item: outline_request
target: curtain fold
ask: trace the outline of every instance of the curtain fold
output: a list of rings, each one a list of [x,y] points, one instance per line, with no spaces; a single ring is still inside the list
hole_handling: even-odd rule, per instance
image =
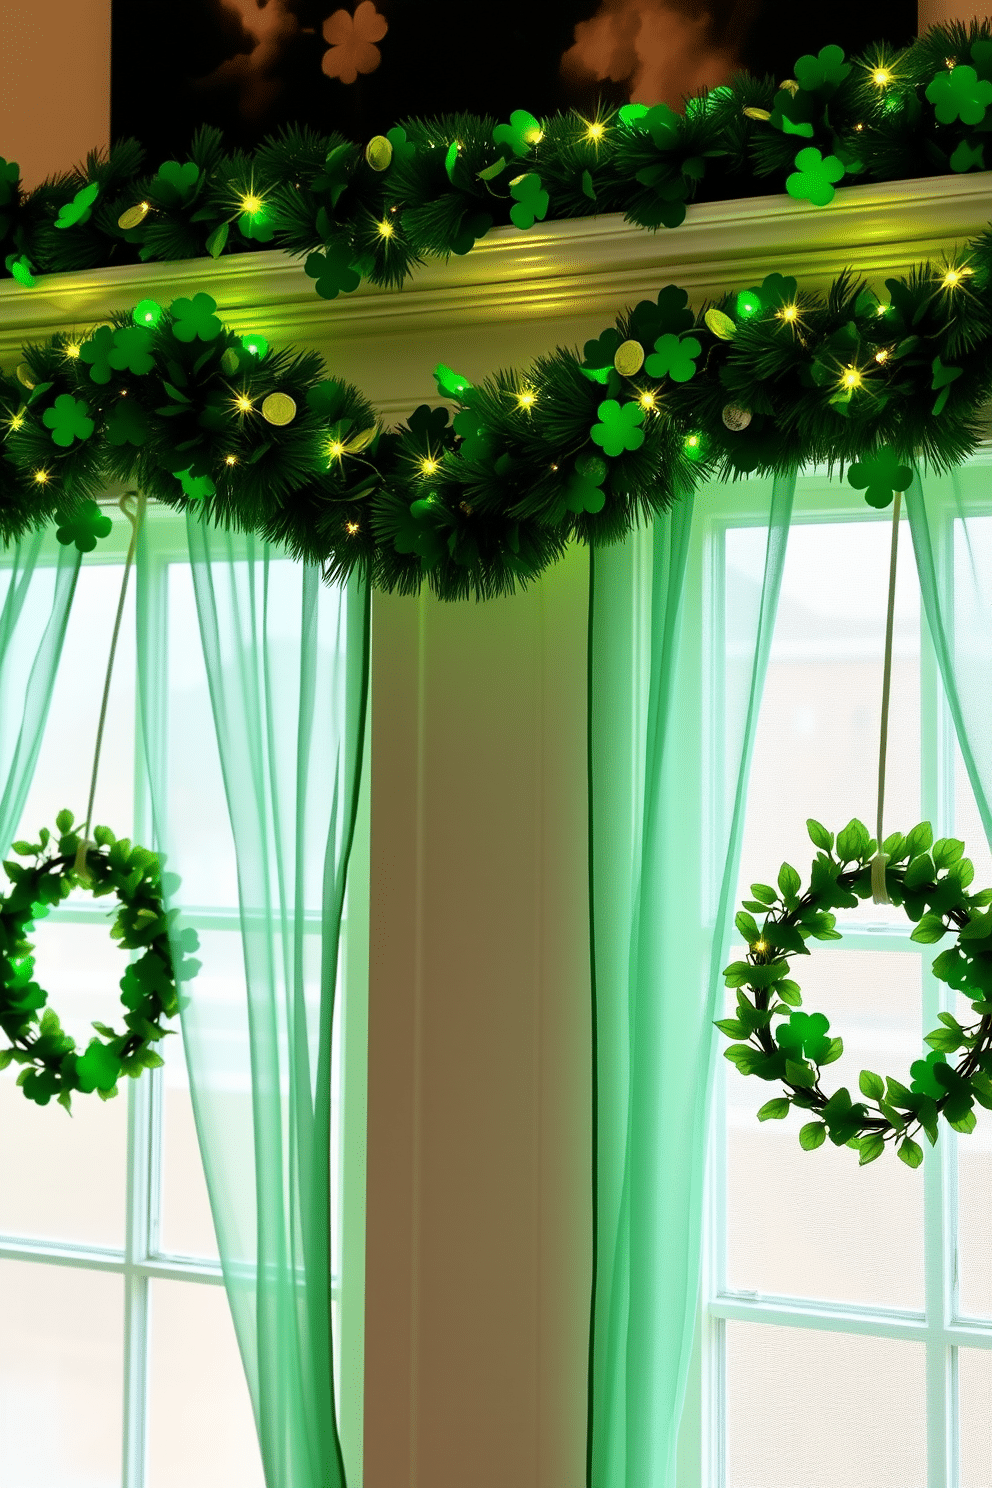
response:
[[[266,544],[225,532],[189,517],[187,527],[193,593],[236,863],[243,966],[223,966],[223,952],[204,935],[202,971],[187,987],[182,1024],[196,1126],[227,1291],[256,1419],[267,1488],[344,1488],[345,1472],[336,1418],[332,1339],[331,1218],[331,1047],[342,910],[358,805],[368,688],[369,588],[354,581],[343,591],[325,585],[315,566],[292,563]],[[166,851],[178,916],[175,934],[196,923],[181,889],[192,849],[169,829],[170,769],[160,727],[162,699],[154,696],[154,664],[141,663],[160,642],[169,618],[152,612],[139,570],[139,674],[156,847]]]
[[[795,474],[769,481],[767,537],[756,603],[732,597],[725,611],[718,551],[705,541],[705,491],[684,502],[622,546],[591,551],[589,638],[589,789],[594,1078],[594,1271],[590,1330],[588,1488],[673,1488],[678,1430],[694,1331],[699,1287],[704,1167],[713,1040],[743,833],[748,775],[782,576],[795,484]],[[704,596],[724,626],[711,638],[702,629]],[[710,674],[724,714],[712,719],[704,689]]]
[[[56,563],[39,563],[46,543],[52,542],[52,533],[40,529],[15,543],[11,563],[0,570],[0,585],[5,585],[0,613],[0,839],[0,857],[6,857],[24,810],[40,751],[79,572],[82,554],[73,546],[58,546]]]

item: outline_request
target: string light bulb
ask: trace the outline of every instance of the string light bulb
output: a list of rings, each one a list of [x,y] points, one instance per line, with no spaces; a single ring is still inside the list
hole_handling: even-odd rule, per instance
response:
[[[256,193],[252,188],[249,191],[241,195],[239,199],[240,210],[245,215],[256,216],[263,210],[265,203],[264,198]]]
[[[236,396],[234,401],[237,411],[242,414],[246,414],[252,412],[254,406],[251,398],[246,393],[241,393]]]
[[[853,391],[859,389],[863,386],[863,377],[861,371],[852,365],[843,370],[840,381],[842,388]]]
[[[525,143],[532,146],[542,142],[545,133],[539,127],[529,129],[524,132],[522,138]]]
[[[233,454],[230,454],[224,458],[227,466],[233,466],[237,464],[238,460],[237,456]]]
[[[763,939],[760,939],[755,942],[751,948],[754,953],[759,954],[765,954],[769,947],[767,942]]]
[[[873,83],[880,88],[885,88],[892,82],[893,76],[890,70],[884,66],[878,66],[872,71],[871,76]]]
[[[419,465],[420,473],[424,476],[433,476],[440,468],[440,462],[434,457],[429,455],[421,458]]]
[[[10,429],[15,431],[20,429],[24,423],[24,416],[23,412],[19,411],[12,415],[9,422]]]
[[[890,355],[889,349],[881,348],[874,354],[874,360],[879,364],[884,364],[889,359]]]
[[[50,479],[50,475],[49,471],[43,468],[39,468],[34,471],[34,479],[37,484],[42,485],[46,484]]]
[[[328,442],[327,451],[329,463],[334,460],[340,460],[344,453],[344,445],[342,441],[338,440],[332,440]]]
[[[395,229],[394,225],[387,217],[377,223],[376,230],[379,237],[383,239],[388,239],[393,236]]]
[[[360,530],[360,524],[356,521],[353,520],[346,522],[345,527],[346,533],[350,536],[356,536]]]
[[[942,282],[942,289],[952,289],[960,286],[965,277],[973,272],[971,268],[966,265],[959,266],[951,265],[947,269]]]
[[[641,407],[647,411],[654,411],[657,407],[657,401],[655,393],[649,390],[642,393],[638,400]]]
[[[536,402],[536,394],[532,389],[526,388],[518,392],[516,401],[519,408],[526,411],[532,408]]]
[[[78,359],[80,355],[81,349],[80,344],[76,342],[68,342],[64,348],[64,355],[70,359]]]
[[[604,137],[606,130],[605,124],[598,120],[585,121],[585,130],[584,137],[587,142],[597,143]]]
[[[777,313],[778,318],[789,324],[793,324],[799,319],[799,311],[798,306],[793,302],[782,307]]]

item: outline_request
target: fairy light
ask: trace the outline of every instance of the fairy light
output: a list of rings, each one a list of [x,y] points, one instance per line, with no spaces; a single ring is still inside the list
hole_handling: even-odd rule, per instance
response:
[[[522,137],[524,142],[532,146],[538,144],[543,140],[544,134],[543,130],[538,127],[529,129],[524,132]]]
[[[327,452],[329,463],[334,460],[340,460],[344,453],[344,445],[342,441],[335,439],[329,441],[327,448]]]
[[[441,468],[440,463],[435,457],[428,455],[421,458],[419,462],[419,471],[424,476],[432,476]]]
[[[70,359],[79,359],[81,348],[79,343],[75,342],[69,342],[64,348],[64,355]]]
[[[37,484],[42,485],[46,484],[50,479],[50,472],[42,467],[34,471],[34,480]]]
[[[859,389],[863,386],[863,377],[861,371],[852,365],[843,370],[840,381],[842,388],[853,391]]]
[[[784,306],[777,312],[778,318],[789,324],[793,324],[799,319],[799,310],[797,304],[791,303]]]
[[[583,121],[585,125],[584,139],[589,142],[598,144],[604,136],[606,131],[606,126],[599,120]]]
[[[241,195],[239,199],[240,210],[245,215],[256,216],[264,209],[265,199],[250,188],[249,191]]]
[[[394,225],[387,217],[377,223],[376,230],[379,237],[383,239],[388,239],[393,236],[395,229]]]
[[[893,78],[891,71],[887,67],[879,66],[872,71],[871,76],[872,81],[880,88],[885,88],[892,82]]]
[[[949,265],[942,281],[942,289],[953,289],[959,286],[965,278],[974,271],[966,265],[958,266]]]
[[[235,407],[239,413],[244,414],[252,412],[254,407],[252,399],[246,393],[241,393],[236,396],[234,400]]]
[[[516,396],[517,406],[522,410],[528,410],[532,408],[536,402],[536,394],[532,389],[526,388],[520,391]]]
[[[358,534],[360,530],[360,524],[356,521],[352,520],[345,523],[345,529],[348,536],[354,536]]]
[[[768,944],[764,939],[760,939],[755,942],[751,948],[754,953],[759,954],[765,954],[769,948]]]
[[[875,361],[880,364],[884,364],[889,359],[890,355],[889,349],[881,348],[875,353],[874,358]]]
[[[645,391],[640,396],[638,400],[641,407],[647,411],[655,411],[657,407],[657,400],[654,391]]]
[[[24,424],[24,413],[19,411],[12,415],[9,422],[10,429],[14,431],[19,430]]]
[[[757,294],[749,290],[738,293],[736,301],[736,308],[738,316],[742,319],[749,319],[761,312],[762,304]]]
[[[233,454],[230,454],[224,458],[227,466],[233,466],[237,464],[238,460],[237,456]]]

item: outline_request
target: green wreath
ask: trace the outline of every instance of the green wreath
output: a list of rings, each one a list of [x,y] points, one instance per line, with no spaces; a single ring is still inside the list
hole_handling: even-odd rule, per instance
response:
[[[72,1092],[96,1093],[105,1100],[116,1096],[120,1075],[134,1077],[164,1062],[153,1046],[170,1032],[162,1023],[180,1010],[176,982],[194,976],[200,964],[181,955],[177,964],[170,946],[170,921],[179,911],[164,911],[159,856],[98,825],[94,830],[95,843],[81,853],[82,837],[73,831],[74,815],[65,809],[56,818],[55,852],[48,851],[53,835],[43,827],[36,843],[14,842],[13,852],[35,860],[32,866],[9,861],[3,865],[13,888],[0,901],[0,1026],[10,1045],[0,1050],[0,1071],[14,1061],[22,1066],[17,1082],[29,1099],[44,1107],[53,1097],[70,1112]],[[33,946],[27,938],[37,920],[79,886],[99,897],[115,894],[120,904],[110,933],[122,949],[141,951],[120,980],[125,1032],[94,1021],[97,1034],[82,1053],[47,1003],[48,994],[34,979]],[[180,953],[198,948],[196,932],[188,928],[172,938]]]
[[[929,945],[956,929],[956,943],[935,957],[933,974],[970,998],[979,1021],[965,1028],[948,1011],[938,1014],[942,1026],[925,1037],[932,1052],[912,1065],[910,1086],[862,1069],[858,1087],[868,1101],[853,1101],[846,1086],[829,1096],[820,1087],[820,1070],[843,1054],[843,1040],[831,1036],[825,1015],[802,1011],[800,986],[789,978],[789,956],[810,953],[805,941],[839,939],[833,909],[853,907],[872,894],[871,861],[877,847],[863,823],[853,819],[836,838],[812,818],[807,823],[810,838],[818,850],[805,893],[798,872],[785,862],[778,876],[778,889],[757,882],[734,923],[749,945],[746,960],[732,962],[723,973],[727,986],[737,989],[737,1017],[718,1020],[716,1026],[734,1042],[723,1053],[743,1074],[783,1083],[788,1093],[768,1101],[758,1112],[758,1120],[784,1119],[792,1106],[816,1114],[798,1133],[802,1148],[813,1151],[827,1140],[859,1150],[861,1165],[876,1160],[891,1142],[902,1160],[915,1169],[922,1162],[923,1150],[912,1137],[921,1130],[935,1145],[940,1113],[954,1130],[967,1134],[975,1128],[974,1103],[992,1109],[992,913],[992,889],[968,893],[975,871],[959,839],[934,840],[930,823],[920,823],[907,835],[893,834],[883,842],[885,883],[892,903],[901,904],[915,925],[911,939]],[[964,1050],[956,1067],[946,1056]],[[754,915],[764,915],[760,929]]]

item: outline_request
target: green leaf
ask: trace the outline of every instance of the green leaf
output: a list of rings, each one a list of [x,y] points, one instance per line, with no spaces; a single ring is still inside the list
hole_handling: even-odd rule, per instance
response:
[[[905,870],[904,885],[906,889],[914,889],[935,882],[936,872],[933,861],[928,853],[924,852],[913,858]]]
[[[735,917],[735,925],[742,937],[750,944],[760,939],[758,927],[752,915],[742,910]]]
[[[763,933],[763,939],[774,947],[798,954],[810,954],[800,931],[796,926],[773,922],[767,925]]]
[[[884,1151],[884,1139],[879,1133],[872,1133],[861,1139],[859,1149],[860,1153],[859,1166],[864,1166],[880,1157]]]
[[[932,854],[933,861],[938,869],[947,868],[962,857],[964,850],[964,842],[960,840],[951,838],[943,838],[934,843]]]
[[[942,1028],[933,1031],[924,1037],[924,1042],[937,1051],[944,1053],[954,1053],[961,1047],[963,1041],[961,1035],[948,1028]]]
[[[777,901],[778,895],[775,889],[768,885],[759,883],[751,884],[751,892],[755,899],[760,901],[767,906],[771,906]]]
[[[816,1082],[816,1075],[813,1069],[804,1062],[786,1059],[785,1076],[788,1083],[803,1088],[812,1088]]]
[[[771,1119],[784,1119],[788,1114],[791,1103],[787,1097],[779,1097],[770,1100],[761,1107],[757,1113],[758,1120],[763,1121]]]
[[[775,991],[784,1003],[793,1008],[801,1007],[802,1003],[801,989],[798,984],[791,980],[787,979],[778,982],[775,986]]]
[[[912,1168],[918,1168],[923,1162],[923,1149],[914,1141],[907,1137],[897,1146],[897,1154],[902,1161]]]
[[[816,847],[828,852],[833,848],[834,840],[834,834],[829,832],[823,825],[811,817],[806,823],[809,836]]]
[[[911,859],[921,853],[929,851],[933,841],[932,829],[929,822],[921,822],[913,828],[906,838],[906,844],[908,855]]]
[[[932,944],[941,939],[946,932],[946,928],[940,916],[930,913],[926,913],[911,933],[910,939],[920,944]]]
[[[842,863],[860,861],[867,853],[870,838],[866,827],[857,819],[852,819],[838,835],[836,841],[837,856]]]
[[[728,1018],[715,1021],[715,1027],[732,1039],[744,1039],[748,1037],[750,1031],[746,1024],[737,1019]]]
[[[829,1047],[827,1053],[821,1056],[818,1062],[821,1067],[834,1062],[842,1056],[843,1052],[843,1040],[839,1037],[834,1037],[829,1040]]]
[[[800,1130],[799,1135],[800,1144],[804,1151],[812,1151],[822,1146],[826,1138],[827,1130],[825,1123],[818,1121],[805,1124]]]
[[[778,885],[783,896],[787,898],[798,893],[801,883],[801,878],[797,871],[788,863],[783,863],[778,876]]]
[[[72,826],[75,819],[73,813],[66,808],[58,813],[55,820],[58,831],[62,834],[67,833]]]
[[[859,1087],[862,1093],[870,1099],[878,1101],[883,1098],[885,1090],[884,1080],[879,1075],[867,1070],[862,1070],[859,1077]]]

